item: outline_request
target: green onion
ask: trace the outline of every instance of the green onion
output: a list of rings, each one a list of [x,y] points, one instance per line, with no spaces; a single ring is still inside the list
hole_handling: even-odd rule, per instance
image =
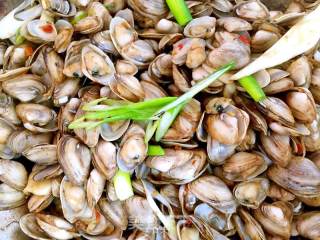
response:
[[[104,4],[104,7],[109,10],[113,10],[115,8],[115,4],[113,3],[108,3]]]
[[[225,65],[209,76],[192,87],[190,90],[179,97],[174,101],[173,102],[168,104],[159,110],[156,114],[161,114],[171,109],[176,107],[181,104],[187,102],[193,98],[193,97],[204,89],[206,88],[215,81],[219,79],[221,76],[234,67],[234,62],[230,62],[230,63]]]
[[[104,123],[112,122],[122,120],[149,120],[156,119],[155,114],[159,109],[177,99],[176,97],[165,97],[163,98],[154,99],[143,102],[134,103],[126,102],[126,103],[122,101],[118,102],[115,100],[109,101],[105,99],[99,99],[89,103],[85,105],[83,109],[88,111],[88,113],[72,122],[68,127],[71,129],[81,128],[85,128],[89,129],[94,128]],[[114,106],[100,105],[96,105],[99,103],[104,103],[104,102],[109,104],[113,102]]]
[[[76,24],[81,20],[87,17],[87,13],[84,11],[79,11],[74,17],[72,21],[71,20],[71,24],[75,25]]]
[[[159,121],[149,121],[146,129],[145,140],[146,145],[150,140],[156,131],[156,129],[157,129],[159,125]]]
[[[129,198],[134,195],[132,186],[131,181],[130,174],[129,172],[125,172],[119,169],[116,174],[113,178],[113,182],[115,190],[115,192],[117,196],[120,201],[123,201]]]
[[[19,28],[16,33],[15,38],[15,44],[18,45],[22,44],[25,40],[25,38],[21,35],[20,30],[20,28]]]
[[[155,139],[157,142],[161,140],[164,135],[165,135],[177,116],[185,105],[187,103],[181,103],[181,104],[165,112],[158,121],[159,121],[159,125],[156,131]]]
[[[257,81],[254,77],[250,75],[242,78],[238,80],[240,84],[255,101],[258,102],[266,98],[264,91],[262,89]]]
[[[184,26],[189,22],[193,19],[192,18],[190,11],[187,6],[184,0],[166,0],[166,2],[171,12],[177,21],[179,25]]]
[[[89,129],[94,128],[102,124],[117,121],[124,120],[145,121],[149,121],[146,131],[145,141],[147,144],[154,134],[154,132],[156,141],[160,141],[163,136],[164,136],[179,113],[182,109],[193,97],[218,79],[229,70],[233,68],[234,64],[233,61],[219,69],[211,75],[193,86],[190,90],[179,97],[167,97],[154,99],[143,102],[133,103],[125,101],[112,100],[104,98],[95,100],[85,105],[83,110],[88,112],[68,125],[69,129],[84,128]]]
[[[147,151],[148,156],[161,156],[165,155],[165,152],[163,148],[159,145],[148,145],[148,153]]]

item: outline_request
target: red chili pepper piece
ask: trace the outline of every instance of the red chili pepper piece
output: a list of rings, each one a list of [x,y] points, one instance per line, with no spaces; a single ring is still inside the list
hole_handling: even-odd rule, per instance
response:
[[[243,35],[240,35],[239,40],[245,44],[248,45],[250,45],[250,40],[247,36]]]
[[[33,48],[30,46],[26,46],[24,50],[25,50],[25,54],[27,58],[28,57],[32,55],[33,53]]]
[[[179,50],[181,50],[184,46],[181,42],[178,46]]]
[[[41,28],[43,32],[48,33],[52,33],[53,32],[53,28],[51,24],[47,24],[40,27]]]

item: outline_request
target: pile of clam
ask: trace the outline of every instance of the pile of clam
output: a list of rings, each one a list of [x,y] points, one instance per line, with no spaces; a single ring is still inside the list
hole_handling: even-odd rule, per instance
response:
[[[16,18],[28,19],[20,29],[20,34],[26,40],[18,46],[7,40],[0,41],[0,215],[4,217],[0,224],[0,239],[79,239],[100,240],[123,239],[193,239],[287,239],[297,236],[310,239],[320,239],[320,106],[320,48],[316,48],[276,67],[262,70],[254,74],[268,98],[256,104],[230,76],[266,51],[298,21],[318,5],[318,1],[203,0],[186,1],[194,19],[184,27],[178,26],[163,0],[106,0],[102,1],[84,0],[30,0],[16,11]],[[168,96],[179,96],[217,69],[231,60],[235,60],[235,70],[224,75],[188,103],[178,116],[160,143],[165,150],[165,156],[147,156],[146,126],[143,122],[121,121],[106,123],[93,129],[67,129],[70,123],[84,114],[83,105],[100,97],[135,102]],[[124,201],[117,199],[112,179],[118,169],[131,172],[134,196]],[[81,10],[87,14],[76,22],[72,21]],[[166,225],[170,219],[172,229]]]

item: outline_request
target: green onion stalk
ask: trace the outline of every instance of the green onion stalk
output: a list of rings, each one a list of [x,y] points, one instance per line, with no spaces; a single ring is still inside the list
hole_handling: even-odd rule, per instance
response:
[[[128,172],[123,171],[119,169],[113,178],[113,182],[115,190],[115,192],[117,196],[120,201],[123,201],[129,198],[134,195],[132,186],[131,181],[130,173]]]
[[[84,11],[79,11],[74,17],[71,22],[71,24],[75,25],[76,24],[81,20],[87,17],[88,16],[86,12]]]
[[[251,75],[242,78],[238,80],[240,84],[253,99],[257,102],[264,100],[266,97],[265,93],[264,92],[255,78]]]
[[[171,12],[177,21],[179,25],[184,26],[189,22],[192,20],[192,16],[184,0],[166,0],[166,2]]]
[[[148,145],[148,149],[147,154],[149,156],[161,156],[165,155],[165,152],[163,148],[159,145]]]

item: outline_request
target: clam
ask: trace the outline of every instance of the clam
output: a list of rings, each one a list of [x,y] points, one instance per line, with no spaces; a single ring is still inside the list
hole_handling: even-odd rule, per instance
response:
[[[47,88],[45,84],[41,82],[41,78],[35,75],[27,74],[26,75],[22,75],[4,82],[3,82],[2,86],[5,92],[9,95],[21,101],[22,102],[28,102],[30,101],[39,99],[41,96],[47,92]]]
[[[292,112],[287,104],[280,99],[275,97],[267,97],[267,98],[260,102],[258,106],[261,112],[265,114],[272,119],[281,123],[285,125],[291,126],[294,125],[295,121]]]
[[[120,98],[124,100],[130,101],[133,102],[137,102],[143,99],[144,99],[145,93],[142,87],[142,86],[137,78],[131,75],[125,74],[121,75],[116,75],[114,79],[109,82],[110,90],[111,88],[112,92]]]
[[[69,77],[82,77],[83,75],[81,67],[81,63],[82,59],[81,55],[81,51],[83,47],[89,44],[89,40],[84,40],[71,42],[67,49],[66,54],[63,72],[63,74]]]
[[[68,21],[64,20],[58,20],[55,24],[56,28],[58,33],[56,38],[54,42],[54,48],[57,52],[58,53],[62,53],[66,51],[72,39],[72,38],[74,31],[73,27]]]
[[[177,117],[165,135],[162,139],[165,141],[184,142],[190,140],[193,136],[195,132],[199,122],[201,116],[200,115],[201,111],[200,102],[194,99],[192,99],[183,109],[179,115]]]
[[[27,172],[24,166],[20,163],[12,160],[8,160],[0,159],[0,181],[17,190],[23,190],[27,184]]]
[[[118,17],[113,17],[110,23],[110,36],[115,47],[118,51],[120,53],[123,48],[128,45],[132,43],[138,39],[138,35],[137,33],[125,19]]]
[[[126,60],[118,60],[115,67],[116,68],[116,72],[121,75],[135,75],[138,71],[138,67],[131,62]]]
[[[36,219],[36,215],[33,213],[28,213],[20,218],[19,222],[21,230],[28,236],[35,239],[44,240],[50,240],[50,238],[40,227],[37,223]]]
[[[91,39],[93,44],[100,48],[100,49],[106,53],[109,53],[117,56],[119,54],[113,43],[111,39],[110,32],[109,30],[105,30],[94,34]]]
[[[90,207],[94,207],[98,202],[98,201],[102,195],[104,188],[106,179],[105,178],[100,172],[95,169],[93,169],[90,173],[89,177],[87,181],[87,196],[88,204]]]
[[[128,4],[133,10],[134,16],[138,24],[142,27],[153,27],[159,20],[163,18],[167,15],[168,11],[167,4],[166,6],[165,1],[160,0],[156,0],[151,2],[140,0],[128,0]]]
[[[319,94],[320,74],[320,70],[319,68],[315,68],[317,69],[314,69],[311,80],[311,85],[309,90],[310,90],[316,102],[318,103],[320,99],[319,96],[320,96]]]
[[[80,87],[80,79],[76,78],[69,78],[64,81],[56,85],[54,89],[53,95],[53,99],[54,103],[56,106],[60,106],[65,104],[70,101],[71,98],[75,96],[78,91]]]
[[[74,119],[76,113],[81,103],[81,100],[77,98],[71,98],[67,104],[61,108],[59,113],[58,116],[58,126],[59,130],[63,133],[65,133],[69,131],[68,126]]]
[[[3,65],[3,70],[11,70],[24,67],[26,61],[29,56],[29,55],[32,50],[32,46],[27,44],[23,44],[19,46],[9,46],[4,53],[2,57]]]
[[[92,236],[95,236],[105,234],[109,235],[111,233],[115,230],[114,226],[110,223],[98,209],[94,209],[94,213],[91,217],[87,219],[79,220],[75,223],[75,227],[80,231]]]
[[[117,167],[116,162],[116,154],[117,150],[115,145],[113,143],[105,141],[101,139],[100,139],[93,152],[93,163],[96,169],[108,180],[112,179],[116,172]]]
[[[293,214],[291,205],[286,202],[278,201],[270,204],[266,203],[261,204],[260,208],[254,210],[253,212],[254,216],[258,221],[266,232],[272,235],[277,235],[284,238],[289,238],[291,233],[291,225]]]
[[[83,185],[89,174],[89,169],[91,161],[91,155],[89,149],[85,145],[81,143],[76,139],[70,136],[65,135],[61,138],[57,144],[58,160],[62,167],[64,172],[68,178],[72,183],[80,186]]]
[[[46,144],[41,144],[43,145],[39,145],[33,146],[25,150],[22,154],[29,160],[38,164],[43,165],[49,165],[57,163],[57,152],[56,154],[57,147],[56,145]]]
[[[106,141],[114,141],[118,139],[125,133],[129,126],[130,125],[130,121],[118,121],[116,122],[106,123],[101,125],[101,137]]]
[[[225,42],[221,44],[218,48],[213,49],[209,54],[207,60],[208,64],[214,68],[218,68],[225,64],[227,64],[232,58],[235,62],[235,69],[239,69],[243,67],[249,63],[250,61],[250,48],[244,43],[238,39],[234,39],[234,40],[225,41]]]
[[[270,179],[285,189],[297,196],[306,198],[311,197],[319,196],[320,190],[320,184],[318,180],[320,172],[319,168],[310,160],[306,158],[300,157],[293,157],[289,163],[286,168],[281,167],[277,165],[273,165],[268,169],[267,173]]]
[[[231,145],[234,144],[238,144],[245,138],[247,130],[249,123],[249,117],[247,113],[240,109],[232,105],[231,102],[224,98],[218,98],[210,100],[206,106],[206,111],[208,114],[205,124],[208,134],[214,139],[223,144]]]
[[[89,129],[75,129],[74,131],[78,138],[80,138],[86,145],[90,147],[94,147],[97,143],[99,138],[100,128],[101,127],[95,127],[97,128]],[[89,87],[87,88],[83,88],[83,91],[82,102],[77,110],[76,114],[74,115],[75,119],[79,118],[84,113],[83,108],[84,104],[88,102],[97,99],[99,95],[100,87],[96,85],[96,86]]]
[[[241,219],[244,223],[244,229],[246,233],[250,238],[254,239],[258,239],[265,240],[266,238],[266,237],[263,230],[261,226],[253,216],[248,212],[242,208],[238,210]]]
[[[222,167],[223,169],[223,174],[225,178],[234,181],[242,181],[254,178],[264,172],[267,168],[267,162],[265,161],[263,155],[258,152],[248,153],[250,152],[240,152],[236,153],[226,160]]]
[[[222,17],[217,20],[217,25],[220,26],[224,27],[228,32],[234,32],[247,31],[252,30],[252,27],[250,23],[243,19],[235,17]]]
[[[319,238],[319,229],[318,225],[319,221],[320,213],[319,211],[310,211],[312,212],[308,212],[304,213],[297,218],[296,226],[298,233],[302,236],[310,239],[314,239]]]
[[[165,19],[161,19],[155,26],[155,30],[160,33],[167,34],[169,34],[178,33],[182,31],[181,26],[176,23],[172,21]]]
[[[133,226],[142,231],[147,233],[157,226],[157,218],[156,216],[149,205],[148,201],[145,198],[137,196],[134,196],[125,201],[125,207],[128,215],[128,219]]]
[[[96,33],[100,31],[106,26],[108,26],[110,21],[111,17],[108,11],[103,5],[102,3],[98,2],[92,2],[88,7],[87,12],[88,10],[88,16],[84,18],[77,22],[74,26],[74,30],[75,32],[79,32],[82,34],[87,34]]]
[[[311,93],[308,89],[304,88],[295,88],[288,92],[286,98],[286,102],[290,108],[294,117],[298,120],[303,123],[312,123],[316,118],[316,109],[315,102]]]
[[[256,178],[254,179],[248,180],[240,183],[235,186],[233,190],[234,195],[238,202],[242,205],[251,208],[255,209],[259,207],[262,202],[264,201],[267,196],[267,192],[269,187],[269,183],[268,179],[264,178]]]
[[[40,212],[48,207],[52,202],[54,198],[51,194],[50,194],[42,196],[34,195],[33,195],[29,198],[28,202],[28,206],[29,212],[36,212],[34,213]]]
[[[22,191],[17,190],[4,183],[1,183],[0,186],[0,209],[1,211],[10,209],[18,207],[22,205],[26,202],[27,199],[25,195]]]
[[[267,192],[267,196],[273,199],[285,201],[291,201],[295,199],[295,195],[286,190],[278,185],[272,182],[271,181],[269,188]]]
[[[269,16],[269,12],[267,8],[263,3],[258,0],[248,0],[250,1],[242,2],[240,3],[235,6],[235,11],[238,16],[242,18],[246,19],[250,21],[261,20],[267,19]]]
[[[39,213],[35,215],[36,221],[39,226],[46,234],[52,238],[61,239],[72,239],[79,236],[72,224],[69,223],[69,222],[62,218],[51,215],[47,215]]]
[[[201,177],[192,182],[188,184],[188,187],[193,194],[202,201],[207,203],[211,206],[215,208],[219,211],[224,213],[231,214],[236,211],[236,203],[232,194],[229,189],[222,180],[217,177],[213,176],[201,176]]]
[[[280,38],[278,34],[271,31],[263,30],[264,29],[257,31],[254,35],[251,40],[251,45],[254,53],[255,52],[263,52],[268,49],[280,39],[278,38]]]
[[[135,167],[143,162],[147,155],[147,148],[146,144],[144,140],[145,132],[140,126],[136,124],[132,124],[128,129],[121,141],[117,155],[117,163],[119,168],[125,171],[130,171],[134,169]]]
[[[18,116],[21,120],[22,121],[25,128],[31,131],[36,132],[46,132],[55,131],[58,129],[56,125],[56,113],[51,109],[43,105],[30,103],[21,103],[16,106],[16,111]]]
[[[32,171],[29,176],[27,184],[23,191],[24,191],[25,194],[32,194],[40,196],[46,196],[50,194],[51,194],[52,188],[51,179],[39,179],[36,177],[42,170],[46,168],[46,166],[36,165],[33,166]]]
[[[107,8],[109,12],[113,14],[118,12],[122,9],[123,9],[125,5],[125,1],[123,0],[104,0],[103,3],[105,7],[106,5],[106,9]]]
[[[207,223],[212,227],[217,230],[225,232],[225,231],[229,230],[231,224],[229,221],[229,216],[221,212],[220,212],[206,203],[199,203],[194,210],[194,216],[202,220]]]
[[[72,1],[66,0],[41,0],[41,3],[43,8],[56,16],[63,17],[70,17],[75,15],[76,13],[76,8]]]
[[[61,206],[62,208],[64,218],[70,222],[71,223],[73,223],[81,219],[88,219],[92,217],[93,215],[93,210],[89,208],[87,201],[86,196],[85,190],[80,186],[75,185],[68,181],[66,175],[61,182],[60,191]]]
[[[15,129],[16,131],[16,127],[6,120],[2,118],[0,118],[0,144],[6,144],[8,139],[8,138]]]
[[[127,229],[128,223],[128,216],[125,208],[123,203],[119,201],[109,201],[105,198],[101,198],[98,203],[101,210],[108,220],[110,221],[116,226],[123,230]]]
[[[287,70],[290,74],[290,78],[294,81],[295,86],[309,87],[310,85],[312,73],[310,64],[308,60],[305,56],[302,56],[290,64],[290,65]]]
[[[215,31],[216,20],[214,17],[204,16],[202,17],[201,17],[194,19],[187,24],[184,29],[184,34],[186,37],[203,38],[207,39],[208,38],[212,37]]]
[[[83,74],[91,80],[95,82],[99,83],[103,85],[107,85],[114,77],[115,69],[113,64],[108,56],[102,51],[98,48],[91,44],[88,45],[83,47],[81,53],[82,62],[81,66]]]
[[[291,159],[292,153],[290,152],[292,152],[290,144],[290,137],[287,135],[280,135],[273,132],[271,132],[269,136],[266,136],[262,134],[260,136],[261,143],[264,150],[271,159],[277,164],[284,167],[288,164]]]
[[[199,176],[205,168],[206,158],[205,153],[202,149],[190,150],[185,150],[183,149],[179,150],[169,149],[165,149],[165,155],[163,156],[148,157],[146,161],[146,165],[151,169],[152,177],[150,181],[158,183],[166,183],[181,184],[189,182],[193,180]]]
[[[24,24],[21,28],[20,32],[22,36],[26,38],[28,40],[35,43],[54,42],[57,36],[57,31],[53,23],[48,22],[44,20],[37,19],[28,22]]]
[[[138,40],[136,41],[131,43],[122,48],[120,52],[123,58],[132,62],[138,66],[140,68],[146,68],[152,61],[156,56],[154,51],[152,47],[147,41],[142,40]]]
[[[34,133],[27,130],[18,130],[14,132],[13,132],[8,139],[7,144],[10,149],[15,153],[20,154],[27,149],[33,146],[41,144],[46,144],[50,143],[52,138],[52,134],[47,132],[48,133]]]

